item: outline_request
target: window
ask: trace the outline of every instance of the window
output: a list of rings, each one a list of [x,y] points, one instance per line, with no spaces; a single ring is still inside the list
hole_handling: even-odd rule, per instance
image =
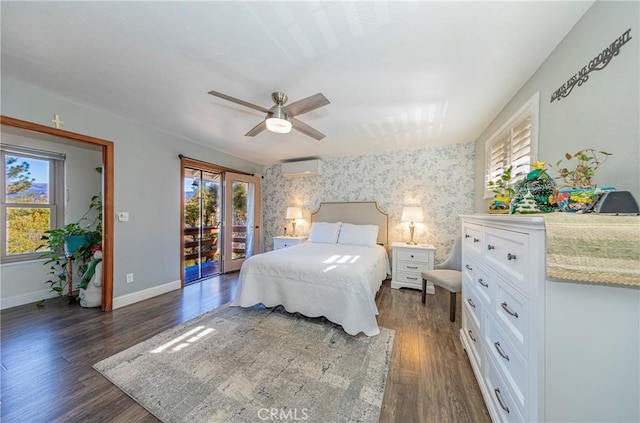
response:
[[[1,150],[3,183],[2,188],[1,214],[6,230],[1,233],[1,254],[2,262],[13,262],[37,259],[43,252],[35,250],[42,244],[41,238],[46,230],[64,225],[63,169],[65,156],[62,154],[43,151],[22,147],[3,145]]]
[[[539,93],[537,93],[500,128],[487,142],[485,146],[485,198],[490,198],[494,194],[486,187],[489,181],[497,181],[505,169],[512,165],[512,184],[524,178],[530,170],[530,165],[535,159],[537,153],[538,131]]]

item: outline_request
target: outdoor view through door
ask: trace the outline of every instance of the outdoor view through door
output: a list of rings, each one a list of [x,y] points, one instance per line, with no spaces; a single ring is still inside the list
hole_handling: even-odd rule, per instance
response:
[[[222,218],[222,195],[221,174],[192,168],[185,168],[184,185],[184,212],[183,233],[184,255],[184,284],[204,278],[217,275],[221,272],[219,235]]]
[[[182,231],[183,269],[183,280],[185,284],[239,269],[245,259],[258,252],[260,247],[260,179],[253,176],[233,173],[210,166],[200,166],[183,158],[183,227]]]

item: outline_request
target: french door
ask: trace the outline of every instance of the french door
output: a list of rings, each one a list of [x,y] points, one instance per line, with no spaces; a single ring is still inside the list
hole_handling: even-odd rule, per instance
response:
[[[182,158],[182,249],[182,282],[186,284],[223,273],[239,270],[245,259],[260,251],[261,242],[260,178],[249,175],[235,173],[190,159]]]

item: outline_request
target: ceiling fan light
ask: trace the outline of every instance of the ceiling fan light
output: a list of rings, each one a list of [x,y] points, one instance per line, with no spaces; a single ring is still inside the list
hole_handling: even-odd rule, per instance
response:
[[[269,131],[276,133],[280,133],[282,134],[290,132],[292,128],[292,124],[289,120],[278,118],[272,117],[266,119],[266,126]]]

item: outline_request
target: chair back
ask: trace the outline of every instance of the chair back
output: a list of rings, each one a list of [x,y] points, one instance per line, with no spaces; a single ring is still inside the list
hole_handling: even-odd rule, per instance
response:
[[[444,269],[461,271],[461,235],[458,235],[455,240],[452,252],[449,256],[444,262],[440,264],[435,266],[436,269]]]

